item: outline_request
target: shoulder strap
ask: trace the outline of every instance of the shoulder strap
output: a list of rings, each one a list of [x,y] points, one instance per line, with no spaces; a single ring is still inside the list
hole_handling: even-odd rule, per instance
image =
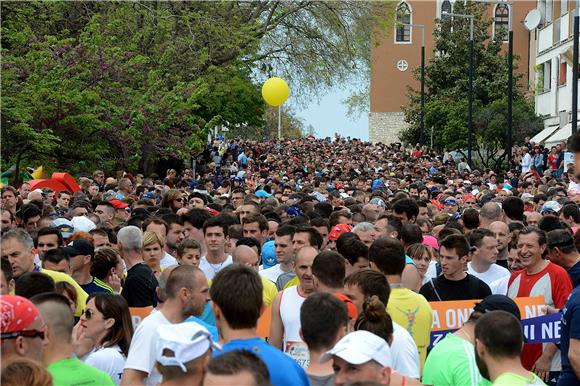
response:
[[[438,301],[442,301],[442,300],[436,288],[435,284],[433,280],[433,278],[431,278],[430,281],[430,283],[433,289],[435,294],[437,297]]]

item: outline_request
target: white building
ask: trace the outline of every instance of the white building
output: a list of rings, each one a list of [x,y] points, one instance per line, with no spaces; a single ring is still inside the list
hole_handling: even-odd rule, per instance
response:
[[[535,112],[544,119],[544,130],[533,138],[533,142],[551,146],[566,140],[571,136],[572,108],[572,73],[574,10],[576,1],[567,1],[537,0],[537,8],[541,14],[541,18],[537,28],[530,31],[530,51],[531,57],[530,64],[535,71],[535,79],[531,79],[531,83],[535,85]]]

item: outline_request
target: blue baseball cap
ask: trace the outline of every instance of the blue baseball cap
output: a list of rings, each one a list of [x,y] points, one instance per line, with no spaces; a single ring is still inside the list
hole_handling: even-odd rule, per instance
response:
[[[257,197],[262,198],[268,198],[272,196],[271,194],[262,189],[259,190],[255,192],[255,194]]]
[[[302,214],[303,214],[303,212],[299,207],[295,206],[289,206],[287,210],[287,214],[291,217],[296,217]]]
[[[263,270],[274,266],[278,264],[278,261],[275,252],[275,243],[273,240],[267,242],[263,244],[261,254],[263,266]]]
[[[383,181],[379,179],[377,179],[372,182],[372,190],[376,190],[382,188],[384,185]]]

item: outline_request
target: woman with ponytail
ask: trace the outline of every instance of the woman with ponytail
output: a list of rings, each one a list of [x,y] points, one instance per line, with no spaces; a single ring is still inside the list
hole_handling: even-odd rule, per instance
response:
[[[393,342],[393,337],[394,327],[393,322],[390,316],[387,312],[385,306],[375,294],[364,301],[363,308],[363,312],[360,313],[354,325],[355,330],[366,330],[384,339],[390,346]],[[400,374],[395,370],[398,368],[397,359],[393,354],[393,368],[391,374],[391,385],[411,386],[420,384],[417,380]]]

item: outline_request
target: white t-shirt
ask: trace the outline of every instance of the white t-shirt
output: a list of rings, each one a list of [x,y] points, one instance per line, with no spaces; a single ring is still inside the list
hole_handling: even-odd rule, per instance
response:
[[[417,379],[420,379],[420,363],[418,350],[413,338],[407,330],[395,322],[393,322],[393,340],[390,347],[392,356],[392,364],[395,371],[402,375]]]
[[[116,385],[120,385],[122,375],[126,360],[126,357],[122,354],[118,345],[113,346],[99,349],[99,350],[91,352],[82,360],[87,364],[108,374]]]
[[[489,286],[493,294],[507,295],[509,278],[510,278],[510,275],[508,275],[492,282]]]
[[[217,273],[224,268],[232,264],[233,262],[232,257],[233,256],[229,255],[225,258],[227,259],[221,263],[217,264],[213,264],[209,263],[206,256],[201,257],[199,267],[204,273],[207,279],[212,280]]]
[[[178,264],[177,260],[173,256],[166,252],[165,253],[163,257],[160,262],[160,265],[161,269],[164,269],[170,266],[176,265]]]
[[[526,153],[523,157],[521,162],[522,174],[526,173],[530,171],[532,162],[532,158],[530,154],[528,153]]]
[[[492,294],[499,294],[495,292],[491,288],[491,284],[501,279],[506,277],[510,278],[510,272],[505,268],[494,263],[490,267],[486,272],[481,273],[476,271],[472,268],[472,264],[470,261],[468,264],[468,273],[476,277],[485,282],[492,290]]]
[[[273,266],[264,270],[260,270],[259,273],[261,276],[275,283],[280,275],[284,273],[281,268],[281,264],[277,264]]]
[[[155,386],[162,381],[161,375],[155,367],[156,355],[156,344],[158,337],[157,327],[161,325],[171,324],[164,316],[162,312],[154,312],[143,320],[137,327],[132,340],[124,369],[131,369],[141,371],[148,374],[144,384],[147,386]]]
[[[437,262],[432,260],[429,264],[428,268],[422,282],[422,284],[424,284],[437,277]]]

